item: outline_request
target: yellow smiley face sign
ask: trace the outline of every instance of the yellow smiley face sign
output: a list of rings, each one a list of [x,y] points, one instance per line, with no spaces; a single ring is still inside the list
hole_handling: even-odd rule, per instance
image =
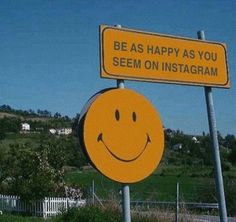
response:
[[[164,148],[164,136],[162,123],[158,113],[150,102],[142,95],[134,91],[127,89],[109,89],[102,91],[91,98],[84,113],[81,116],[79,124],[80,134],[80,139],[83,148],[94,166],[104,175],[113,180],[123,183],[132,183],[137,182],[147,177],[155,170],[161,159]]]

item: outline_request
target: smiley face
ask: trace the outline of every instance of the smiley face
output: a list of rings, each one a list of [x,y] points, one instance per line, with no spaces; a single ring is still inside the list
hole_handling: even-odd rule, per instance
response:
[[[143,96],[129,89],[109,89],[97,94],[91,98],[85,110],[81,115],[79,124],[80,134],[80,140],[84,149],[94,166],[102,173],[109,178],[116,181],[124,183],[132,183],[137,182],[145,178],[153,172],[159,163],[163,154],[164,144],[164,138],[162,124],[159,115],[151,103]]]

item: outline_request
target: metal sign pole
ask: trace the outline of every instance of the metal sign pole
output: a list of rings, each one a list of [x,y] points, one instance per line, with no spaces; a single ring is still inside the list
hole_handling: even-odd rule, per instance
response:
[[[122,204],[123,220],[125,222],[131,222],[130,204],[130,195],[129,186],[127,184],[123,184],[122,187]],[[117,82],[117,88],[123,89],[125,88],[124,84],[124,80],[120,79],[118,79]],[[117,28],[121,28],[121,25],[117,24],[119,25],[116,25]]]
[[[212,149],[214,165],[215,173],[215,179],[217,194],[218,201],[219,205],[220,217],[220,221],[222,222],[226,222],[228,221],[227,216],[227,212],[225,200],[224,187],[222,173],[220,156],[218,139],[217,136],[217,131],[215,114],[211,87],[205,87],[205,94],[207,109],[209,128],[211,137],[212,145]],[[199,31],[198,34],[198,38],[202,40],[205,40],[205,36],[204,31]]]
[[[123,184],[122,187],[122,205],[123,217],[123,221],[126,222],[131,222],[130,204],[130,195],[129,186],[127,184]],[[124,88],[124,80],[117,80],[117,88],[125,89]]]
[[[125,184],[123,184],[122,189],[122,203],[123,217],[123,221],[126,222],[131,222],[130,206],[130,195],[129,186]]]

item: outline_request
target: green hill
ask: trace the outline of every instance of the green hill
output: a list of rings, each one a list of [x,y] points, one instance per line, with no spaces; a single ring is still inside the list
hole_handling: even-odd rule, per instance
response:
[[[19,195],[25,198],[39,198],[50,195],[63,195],[63,189],[62,185],[74,186],[74,185],[88,188],[94,179],[99,190],[97,191],[100,196],[105,198],[108,190],[118,190],[119,186],[107,179],[95,170],[88,167],[91,170],[86,170],[84,166],[90,166],[88,162],[85,158],[80,147],[76,131],[78,116],[72,119],[59,113],[51,114],[51,112],[39,110],[37,112],[33,111],[16,110],[6,105],[0,106],[0,192]],[[184,194],[186,200],[196,200],[200,196],[207,196],[207,192],[212,195],[212,186],[208,188],[208,183],[214,183],[214,176],[211,149],[211,145],[209,135],[187,135],[179,130],[165,129],[165,149],[160,165],[150,178],[136,185],[132,186],[133,191],[132,198],[171,200],[175,197],[175,185],[178,180],[181,184],[181,188],[190,191]],[[229,189],[230,193],[235,192],[232,188],[232,184],[235,184],[236,174],[236,139],[234,135],[226,135],[224,138],[219,132],[218,136],[219,140],[223,173],[224,177],[229,181]],[[52,128],[54,129],[67,128],[71,128],[75,131],[69,135],[51,134],[48,130]],[[30,125],[30,131],[22,131],[20,125],[26,121]],[[194,185],[205,188],[196,191]],[[105,186],[106,193],[102,191]],[[234,202],[229,206],[234,207]],[[207,201],[208,199],[201,200],[199,201]],[[193,199],[192,194],[196,194]],[[151,192],[146,193],[147,190]]]

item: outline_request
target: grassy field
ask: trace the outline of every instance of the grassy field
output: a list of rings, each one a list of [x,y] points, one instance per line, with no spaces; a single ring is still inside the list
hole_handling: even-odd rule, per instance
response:
[[[18,118],[22,120],[23,122],[23,120],[27,121],[28,120],[35,121],[39,121],[46,122],[50,120],[53,120],[53,117],[27,117],[11,113],[3,112],[0,111],[0,118],[8,117],[13,118]]]
[[[14,114],[12,114],[4,112],[0,112],[0,118],[9,117],[18,117]]]
[[[182,169],[181,168],[176,170],[175,174],[170,175],[166,175],[161,172],[157,172],[146,179],[138,183],[130,185],[131,199],[134,200],[145,200],[168,201],[175,201],[176,195],[176,183],[178,182],[180,186],[180,192],[181,198],[185,201],[195,201],[198,199],[199,193],[204,187],[212,185],[212,189],[214,190],[214,179],[207,177],[192,177],[187,175],[179,175],[179,173]],[[66,182],[70,184],[75,184],[79,185],[84,188],[91,188],[93,179],[95,184],[96,193],[100,198],[104,198],[115,197],[119,198],[119,191],[121,188],[121,184],[112,181],[108,179],[99,173],[93,170],[89,171],[83,171],[85,172],[77,171],[71,172],[66,175]],[[87,195],[90,189],[86,189]],[[174,169],[170,170],[170,172]]]
[[[182,201],[204,202],[205,201],[216,202],[215,191],[215,185],[213,169],[212,167],[192,166],[168,166],[161,164],[156,171],[156,172],[144,180],[138,183],[130,184],[131,200],[144,200],[167,201],[175,201],[176,197],[176,184],[179,183],[180,191],[180,197]],[[108,197],[120,198],[119,193],[122,186],[121,184],[111,181],[96,171],[92,169],[90,170],[78,171],[73,171],[66,174],[66,182],[69,184],[76,184],[84,188],[87,195],[91,191],[92,183],[94,180],[96,194],[101,198],[110,198]],[[225,181],[236,180],[236,167],[234,167],[229,171],[224,172],[224,177]]]
[[[0,221],[3,222],[41,222],[46,221],[42,218],[32,217],[27,217],[16,215],[6,214],[2,214],[4,215],[0,215]]]

